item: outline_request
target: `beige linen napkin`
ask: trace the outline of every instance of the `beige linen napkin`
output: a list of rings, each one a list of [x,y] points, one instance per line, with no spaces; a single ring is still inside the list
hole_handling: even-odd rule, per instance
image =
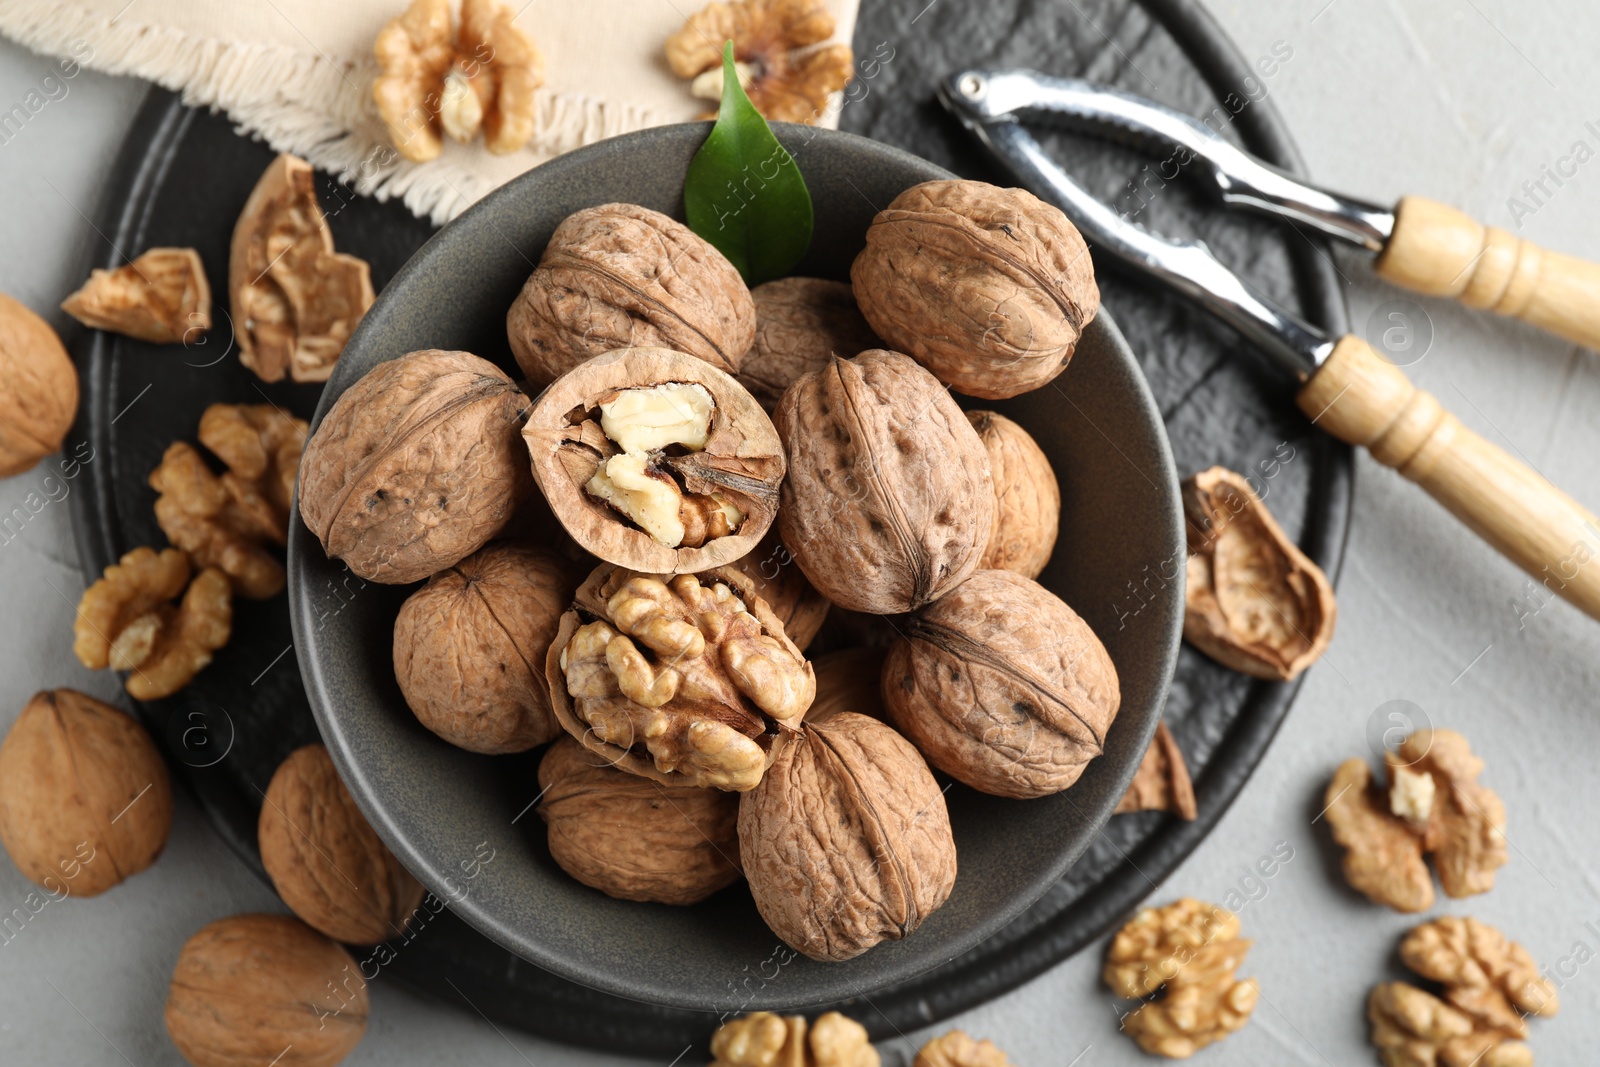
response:
[[[276,150],[295,153],[378,199],[401,198],[412,211],[440,223],[451,219],[488,192],[540,162],[594,141],[655,125],[693,120],[713,105],[693,97],[664,64],[663,43],[704,0],[508,0],[546,58],[547,78],[536,97],[537,129],[526,150],[494,157],[480,145],[448,142],[440,159],[421,165],[393,158],[370,94],[377,71],[371,48],[379,29],[406,8],[409,0],[0,0],[0,32],[39,53],[73,57],[88,69],[140,77],[181,93],[187,104],[223,109],[243,130],[258,135]],[[850,42],[859,0],[826,0],[839,22],[835,40]],[[823,120],[828,126],[837,122],[836,106]]]

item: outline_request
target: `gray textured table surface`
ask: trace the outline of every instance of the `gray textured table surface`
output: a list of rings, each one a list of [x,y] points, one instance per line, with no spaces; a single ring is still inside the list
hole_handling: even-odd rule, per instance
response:
[[[1435,910],[1484,917],[1524,943],[1562,985],[1562,1015],[1533,1025],[1532,1045],[1541,1064],[1589,1063],[1600,1032],[1600,969],[1580,963],[1600,948],[1600,851],[1597,847],[1600,627],[1560,602],[1519,617],[1526,581],[1406,482],[1362,457],[1337,636],[1260,769],[1218,829],[1154,897],[1251,895],[1241,919],[1256,943],[1245,970],[1260,979],[1263,1001],[1247,1028],[1199,1062],[1342,1064],[1374,1063],[1362,1011],[1369,985],[1392,974],[1394,941],[1409,922],[1342,889],[1318,814],[1321,787],[1338,759],[1365,752],[1369,717],[1388,700],[1411,700],[1437,725],[1462,729],[1489,762],[1485,779],[1507,802],[1511,859],[1490,895]],[[1383,202],[1408,192],[1432,196],[1558,249],[1600,260],[1600,163],[1530,196],[1523,187],[1582,143],[1600,153],[1600,9],[1582,0],[1291,0],[1276,4],[1228,0],[1213,9],[1247,55],[1265,54],[1281,39],[1295,50],[1270,87],[1314,175],[1336,188]],[[0,943],[0,1063],[181,1064],[160,1023],[167,980],[182,941],[205,920],[279,906],[179,796],[171,841],[159,865],[99,899],[51,904]],[[1594,353],[1443,302],[1421,302],[1435,334],[1430,353],[1410,373],[1476,430],[1522,457],[1592,507],[1600,503],[1600,364]],[[0,149],[0,288],[50,317],[98,235],[92,226],[104,177],[143,90],[139,84],[84,73]],[[110,697],[114,682],[81,669],[69,654],[71,610],[81,588],[66,502],[52,501],[0,547],[0,726],[7,725],[35,689],[70,685]],[[1118,1030],[1114,1003],[1098,983],[1098,949],[954,1023],[1000,1043],[1021,1067],[1149,1063]],[[597,1064],[607,1059],[492,1028],[468,1006],[427,1001],[383,985],[373,988],[370,1031],[348,1063]],[[22,100],[51,62],[0,42],[0,110]],[[1338,256],[1357,329],[1393,293],[1375,282],[1362,256]],[[38,471],[0,483],[0,515],[44,488]],[[0,914],[21,903],[30,885],[0,858]],[[1295,857],[1267,882],[1249,882],[1250,868],[1283,841]],[[927,1035],[912,1033],[884,1048],[892,1064]]]

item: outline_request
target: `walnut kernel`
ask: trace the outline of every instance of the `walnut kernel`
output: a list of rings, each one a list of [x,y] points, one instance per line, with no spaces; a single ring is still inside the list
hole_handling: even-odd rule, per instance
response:
[[[250,599],[269,599],[282,591],[287,580],[283,565],[266,546],[283,544],[284,534],[271,505],[257,486],[228,471],[219,478],[191,445],[180,441],[168,447],[159,466],[150,474],[149,485],[159,493],[155,505],[156,520],[170,541],[203,568],[215,567],[225,573],[237,594]]]
[[[681,78],[692,79],[692,92],[699,97],[718,101],[722,94],[723,43],[732,40],[740,82],[756,109],[770,121],[817,123],[827,111],[832,95],[847,84],[853,73],[853,55],[847,44],[824,44],[835,32],[835,19],[821,0],[736,0],[711,3],[688,19],[684,27],[666,41],[665,52],[669,67]]]
[[[1013,1067],[1005,1052],[988,1040],[975,1040],[961,1030],[952,1030],[925,1043],[915,1056],[912,1067]]]
[[[93,269],[90,278],[61,304],[62,309],[88,327],[125,334],[155,344],[187,343],[211,329],[211,291],[199,253],[191,248],[152,248],[127,264],[114,270]]]
[[[1341,863],[1344,875],[1350,886],[1374,901],[1404,912],[1421,912],[1432,906],[1434,895],[1432,879],[1425,863],[1421,838],[1389,813],[1372,784],[1371,770],[1366,761],[1355,757],[1340,764],[1324,793],[1325,816],[1335,841],[1345,849]]]
[[[879,1067],[880,1057],[861,1024],[835,1011],[822,1014],[809,1028],[803,1016],[782,1017],[769,1012],[756,1012],[725,1023],[713,1034],[711,1041],[712,1067]]]

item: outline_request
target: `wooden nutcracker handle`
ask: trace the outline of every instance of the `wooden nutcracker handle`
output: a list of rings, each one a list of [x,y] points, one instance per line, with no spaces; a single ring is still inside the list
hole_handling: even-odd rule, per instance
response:
[[[1452,207],[1420,197],[1405,197],[1397,205],[1393,233],[1376,263],[1377,274],[1396,285],[1430,295],[1454,297],[1465,305],[1511,316],[1587,347],[1600,348],[1600,265],[1543,249],[1504,230],[1483,225]]]
[[[1415,387],[1400,370],[1378,356],[1364,340],[1349,334],[1340,340],[1324,365],[1299,392],[1298,405],[1322,428],[1345,442],[1366,447],[1374,458],[1418,484],[1474,531],[1544,586],[1595,618],[1600,618],[1600,520],[1548,481],[1466,427],[1432,395]]]

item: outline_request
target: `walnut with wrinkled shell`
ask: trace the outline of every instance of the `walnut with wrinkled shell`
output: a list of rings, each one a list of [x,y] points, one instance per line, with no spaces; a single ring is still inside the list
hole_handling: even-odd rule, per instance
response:
[[[64,887],[74,896],[96,896],[150,866],[161,852],[170,830],[172,803],[168,774],[157,748],[141,726],[125,713],[70,688],[37,693],[12,725],[0,750],[0,841],[21,874],[53,893]]]
[[[789,277],[766,282],[751,290],[756,312],[756,332],[754,342],[742,361],[738,378],[765,409],[771,411],[791,384],[806,374],[824,369],[833,356],[847,358],[882,345],[859,311],[849,284],[805,277]]]
[[[1065,370],[1082,333],[1099,309],[1099,295],[1088,250],[1078,231],[1060,210],[1019,189],[1004,189],[981,182],[951,179],[923,183],[903,192],[875,217],[850,274],[863,316],[889,345],[909,354],[957,391],[985,399],[1005,398],[1043,386]]]
[[[753,583],[756,593],[765,601],[782,624],[787,635],[801,651],[805,651],[821,629],[827,619],[831,605],[809,582],[783,543],[774,524],[758,546],[747,555],[729,564],[743,572]]]
[[[833,603],[851,610],[881,614],[911,611],[948,593],[977,568],[993,525],[994,495],[985,448],[962,411],[935,378],[904,354],[874,349],[847,360],[834,358],[826,369],[802,377],[786,392],[773,417],[787,453],[789,474],[782,486],[781,537],[812,584]]]
[[[375,299],[368,264],[362,259],[335,251],[333,236],[317,200],[312,169],[306,161],[288,154],[280,155],[262,175],[246,203],[233,231],[229,264],[229,290],[235,333],[242,363],[266,382],[280,381],[287,375],[296,382],[325,382],[354,329]]]
[[[1061,500],[1057,479],[1046,455],[1030,435],[1014,421],[991,411],[971,411],[967,414],[988,455],[996,502],[993,528],[979,568],[1012,570],[1029,578],[1038,578],[1051,558],[1058,535]]]
[[[393,645],[395,675],[407,703],[422,724],[446,740],[469,751],[495,754],[525,751],[557,737],[562,731],[552,712],[544,668],[547,652],[578,583],[568,562],[531,545],[497,541],[436,574],[403,604],[395,623]]]
[[[948,898],[956,876],[956,849],[942,792],[920,754],[892,728],[865,715],[846,712],[809,724],[782,751],[760,784],[740,799],[739,832],[744,868],[757,908],[769,927],[786,943],[814,960],[848,960],[884,941],[907,937]]]
[[[552,509],[579,545],[603,560],[652,573],[686,573],[733,563],[754,549],[770,527],[778,506],[778,486],[785,474],[784,451],[769,418],[734,378],[683,352],[648,348],[621,350],[593,359],[565,375],[538,398],[523,432],[536,480]],[[623,463],[632,463],[631,482],[624,482],[617,471]],[[616,492],[598,481],[630,486],[629,493]],[[734,521],[708,522],[705,517],[722,520],[731,508]]]
[[[619,768],[670,785],[696,785],[734,791],[753,789],[811,703],[815,685],[811,668],[744,574],[730,567],[679,576],[644,574],[602,563],[580,587],[547,655],[546,670],[555,716],[567,732]]]
[[[881,678],[887,654],[887,648],[869,646],[841,649],[815,658],[812,662],[817,684],[816,695],[806,715],[806,723],[823,722],[843,712],[855,712],[882,721],[888,720],[882,696]]]
[[[736,795],[716,789],[670,786],[613,768],[606,757],[589,751],[575,739],[563,735],[546,753],[539,764],[540,814],[547,825],[550,854],[566,872],[584,884],[621,899],[687,905],[700,901],[740,878]]]
[[[1381,794],[1372,787],[1372,771],[1365,760],[1354,758],[1341,763],[1324,793],[1325,816],[1335,841],[1346,850],[1342,860],[1343,873],[1350,886],[1374,901],[1404,912],[1419,912],[1431,907],[1434,900],[1433,882],[1423,858],[1422,839],[1388,811]]]
[[[1054,594],[1012,571],[980,570],[950,594],[906,619],[884,665],[881,688],[890,719],[934,766],[975,789],[1000,796],[1027,798],[1059,792],[1075,783],[1090,760],[1099,755],[1121,702],[1116,666],[1088,624]]]
[[[502,371],[471,353],[424,349],[377,365],[340,396],[307,444],[299,475],[299,505],[303,519],[331,557],[342,560],[361,578],[389,584],[403,584],[423,579],[460,561],[487,543],[508,521],[529,488],[525,453],[518,438],[528,410],[528,399]]]
[[[32,310],[0,292],[0,477],[10,477],[32,468],[43,457],[59,450],[76,414],[79,397],[76,369],[55,331]]]
[[[688,19],[684,27],[666,40],[665,53],[670,69],[681,78],[693,79],[691,90],[698,97],[719,101],[722,95],[723,42],[731,40],[741,84],[754,107],[769,121],[816,123],[827,113],[832,95],[844,87],[853,75],[853,53],[847,44],[824,44],[835,33],[835,20],[822,0],[737,0],[711,3]],[[715,111],[703,117],[715,118]]]
[[[1115,809],[1115,814],[1154,810],[1173,813],[1186,820],[1193,821],[1198,815],[1197,802],[1189,772],[1182,753],[1165,722],[1161,722],[1127,790]]]
[[[127,264],[114,270],[93,269],[90,278],[61,304],[62,309],[88,327],[119,333],[155,344],[187,343],[200,337],[211,328],[211,291],[199,253],[191,248],[152,248]]]
[[[1270,680],[1291,680],[1322,655],[1331,640],[1336,618],[1335,593],[1323,572],[1284,533],[1246,479],[1224,468],[1214,467],[1189,478],[1183,485],[1188,545],[1184,638],[1212,658],[1232,669]]]
[[[1496,870],[1508,861],[1504,806],[1497,794],[1477,781],[1484,762],[1473,754],[1467,741],[1459,732],[1439,729],[1413,732],[1388,759],[1392,779],[1403,771],[1430,776],[1434,786],[1430,808],[1412,828],[1421,833],[1423,849],[1431,854],[1435,872],[1446,895],[1458,899],[1493,889]]]
[[[820,1015],[809,1028],[803,1017],[756,1012],[723,1024],[713,1035],[711,1041],[712,1067],[879,1067],[881,1060],[864,1027],[836,1011]]]
[[[755,305],[739,273],[719,251],[679,221],[638,205],[615,203],[580,210],[561,222],[507,316],[508,337],[516,360],[531,384],[548,384],[590,358],[622,348],[664,348],[685,352],[731,374],[738,371],[757,329]]]
[[[188,554],[196,566],[221,569],[239,595],[251,599],[269,599],[282,591],[287,581],[283,565],[267,546],[285,543],[284,525],[259,486],[229,471],[218,477],[192,445],[179,441],[168,447],[159,466],[150,474],[149,485],[159,493],[155,505],[156,520],[170,541]]]
[[[181,1055],[199,1067],[237,1067],[248,1064],[277,1064],[281,1067],[333,1067],[347,1057],[364,1035],[369,1011],[367,985],[354,959],[343,948],[289,915],[236,915],[210,923],[191,936],[181,950],[171,981],[163,1018],[169,1034]]]
[[[952,1030],[925,1043],[915,1056],[912,1067],[1013,1067],[1006,1053],[988,1040],[975,1040],[961,1030]]]

